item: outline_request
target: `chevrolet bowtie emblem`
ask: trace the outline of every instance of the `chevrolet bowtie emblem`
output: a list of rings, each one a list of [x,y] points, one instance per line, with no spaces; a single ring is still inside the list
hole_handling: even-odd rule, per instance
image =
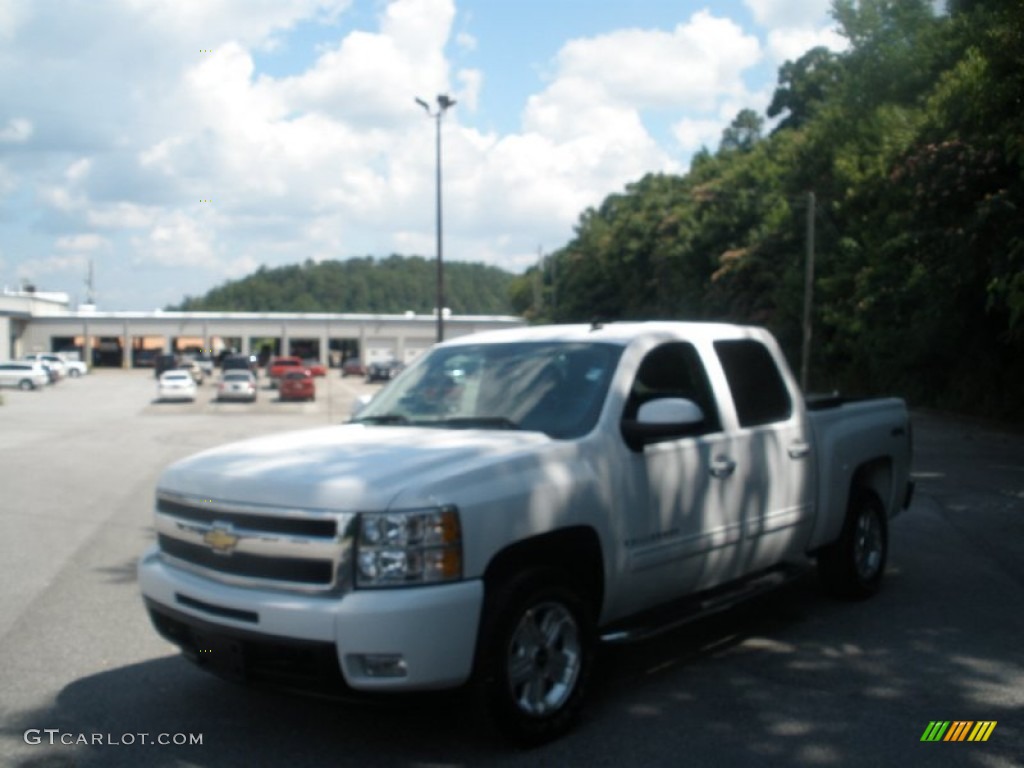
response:
[[[203,542],[217,553],[225,554],[229,553],[237,544],[240,538],[239,536],[231,532],[230,528],[220,524],[214,524],[216,525],[203,535]]]

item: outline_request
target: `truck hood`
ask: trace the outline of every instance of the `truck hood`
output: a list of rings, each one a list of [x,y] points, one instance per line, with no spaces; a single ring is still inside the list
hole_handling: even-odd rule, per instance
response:
[[[217,501],[290,508],[354,511],[386,510],[399,493],[417,491],[458,475],[499,463],[505,465],[525,455],[534,456],[554,440],[541,433],[531,432],[420,428],[412,427],[352,424],[266,436],[207,450],[173,464],[164,471],[157,489]],[[452,499],[436,499],[436,503],[446,503]]]

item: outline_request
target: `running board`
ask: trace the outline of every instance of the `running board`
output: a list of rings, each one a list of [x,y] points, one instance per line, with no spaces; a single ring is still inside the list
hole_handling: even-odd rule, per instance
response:
[[[665,633],[697,620],[728,610],[738,604],[783,586],[797,579],[809,570],[806,565],[784,565],[737,582],[694,595],[613,623],[606,628],[599,637],[603,643],[620,644],[645,640]]]

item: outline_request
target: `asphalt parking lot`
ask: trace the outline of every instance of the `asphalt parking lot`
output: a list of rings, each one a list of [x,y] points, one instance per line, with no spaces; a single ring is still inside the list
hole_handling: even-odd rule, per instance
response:
[[[915,415],[917,495],[911,509],[892,524],[890,570],[882,594],[864,603],[834,603],[810,577],[730,612],[643,643],[606,649],[581,726],[559,742],[528,752],[510,751],[476,729],[461,699],[440,696],[383,707],[333,703],[235,687],[194,669],[151,629],[135,585],[135,562],[151,541],[152,490],[161,468],[178,458],[225,441],[344,421],[355,397],[378,387],[330,373],[313,403],[281,403],[265,388],[256,404],[216,403],[208,383],[195,403],[156,403],[151,371],[100,371],[40,392],[3,392],[0,421],[0,765],[37,766],[453,766],[975,766],[982,768],[1024,765],[1024,435],[925,413]],[[932,720],[997,722],[985,743],[927,743],[920,738]]]

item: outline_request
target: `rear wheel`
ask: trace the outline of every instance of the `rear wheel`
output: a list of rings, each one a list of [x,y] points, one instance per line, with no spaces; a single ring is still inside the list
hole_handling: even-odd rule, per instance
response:
[[[558,737],[572,726],[582,706],[586,684],[594,658],[595,632],[590,608],[580,593],[552,571],[534,571],[511,579],[495,590],[486,607],[481,631],[477,685],[488,717],[501,734],[523,745],[539,744]]]
[[[837,596],[853,599],[864,599],[876,593],[880,588],[886,565],[888,545],[887,521],[884,507],[877,494],[870,490],[860,489],[851,495],[843,530],[839,539],[820,553],[818,559],[819,573],[828,589]]]

